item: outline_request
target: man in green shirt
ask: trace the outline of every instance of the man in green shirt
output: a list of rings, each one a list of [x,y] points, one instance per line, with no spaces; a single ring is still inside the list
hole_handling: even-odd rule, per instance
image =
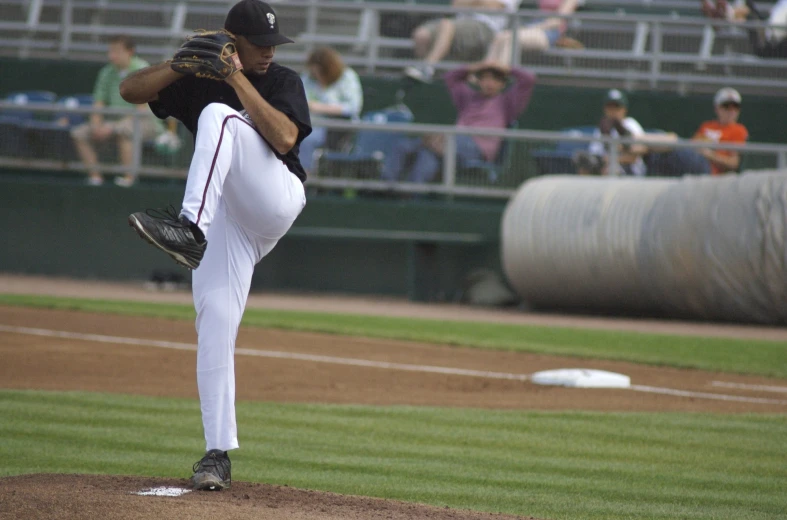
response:
[[[140,120],[140,127],[144,140],[153,139],[164,130],[161,122],[153,116],[146,104],[134,105],[123,100],[119,92],[119,84],[129,74],[150,65],[144,60],[135,55],[135,44],[128,35],[113,36],[109,41],[108,58],[110,62],[101,69],[94,86],[93,97],[93,106],[97,108],[105,107],[120,108],[135,107],[149,115]],[[103,184],[104,180],[98,168],[98,161],[94,144],[116,137],[121,163],[125,165],[131,165],[133,154],[133,140],[134,118],[130,116],[104,116],[98,112],[90,115],[90,121],[72,129],[71,134],[81,160],[87,166],[88,176],[88,184],[95,186]],[[115,178],[115,184],[125,187],[131,186],[137,180],[130,172]]]

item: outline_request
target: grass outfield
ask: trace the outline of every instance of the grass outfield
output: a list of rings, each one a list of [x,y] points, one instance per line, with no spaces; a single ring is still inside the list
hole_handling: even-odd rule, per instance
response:
[[[446,344],[490,349],[532,352],[546,354],[629,361],[640,363],[787,378],[787,342],[697,337],[520,325],[443,321],[420,319],[252,309],[246,309],[243,325]],[[188,305],[161,304],[0,294],[0,304],[98,312],[177,319],[194,319],[194,309]]]
[[[444,506],[558,519],[783,519],[787,506],[787,416],[772,416],[494,411],[459,409],[283,404],[238,402],[242,449],[232,455],[235,480],[262,482],[343,493],[405,500]],[[0,390],[0,475],[45,472],[126,474],[186,478],[203,449],[198,402],[191,400],[98,394]]]

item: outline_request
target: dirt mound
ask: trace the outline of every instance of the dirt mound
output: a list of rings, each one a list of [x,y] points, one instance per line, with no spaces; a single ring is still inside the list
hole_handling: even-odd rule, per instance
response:
[[[207,520],[240,520],[264,518],[268,520],[366,520],[381,519],[478,520],[535,519],[444,508],[386,500],[335,494],[254,483],[233,482],[231,489],[221,492],[190,492],[178,497],[160,496],[141,496],[134,493],[159,487],[188,488],[188,480],[144,477],[89,475],[31,474],[0,479],[0,519],[54,520],[78,518],[82,520],[137,520],[141,518]]]

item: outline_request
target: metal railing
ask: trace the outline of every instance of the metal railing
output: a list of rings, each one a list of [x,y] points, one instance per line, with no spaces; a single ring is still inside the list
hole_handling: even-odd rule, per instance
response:
[[[13,102],[0,101],[0,117],[0,141],[6,143],[0,151],[0,166],[29,169],[65,171],[82,171],[86,166],[77,160],[69,160],[68,156],[54,157],[46,157],[46,150],[35,150],[31,156],[30,150],[25,150],[27,134],[41,132],[41,128],[26,123],[46,122],[50,124],[50,130],[62,129],[64,137],[68,136],[72,126],[66,123],[58,123],[52,115],[65,116],[79,114],[87,116],[96,113],[106,116],[122,118],[129,117],[133,118],[132,147],[132,162],[128,165],[104,162],[99,165],[100,170],[109,173],[131,173],[135,175],[152,176],[160,175],[171,176],[173,172],[149,171],[143,164],[142,118],[154,116],[150,112],[144,113],[137,109],[80,107],[66,107],[61,104],[38,103],[21,105]],[[12,114],[31,113],[32,117],[14,118]],[[10,150],[15,143],[22,149]]]
[[[445,150],[441,173],[434,182],[420,183],[401,181],[388,181],[378,177],[353,178],[347,176],[341,167],[335,173],[318,169],[310,174],[307,187],[331,189],[360,189],[370,191],[441,194],[447,196],[462,196],[508,198],[523,181],[540,173],[533,160],[539,151],[553,149],[556,143],[580,143],[585,148],[592,142],[601,142],[610,145],[609,164],[616,164],[618,160],[616,144],[646,144],[650,141],[628,138],[597,137],[552,131],[476,129],[451,125],[431,125],[423,124],[355,122],[331,119],[315,118],[312,124],[334,130],[355,131],[377,131],[414,136],[430,134],[441,134],[445,136]],[[51,104],[20,105],[0,101],[0,113],[21,110],[32,112],[39,117],[54,113],[69,113],[88,114],[93,112],[134,118],[133,159],[130,165],[118,164],[116,157],[104,155],[105,159],[98,169],[105,173],[130,173],[143,177],[184,179],[188,171],[188,164],[194,147],[189,134],[183,136],[181,149],[176,156],[160,155],[151,144],[142,141],[141,118],[154,116],[135,109],[94,109],[90,107],[64,109],[63,105]],[[456,139],[458,135],[498,136],[507,142],[511,159],[505,164],[498,165],[494,176],[481,171],[470,175],[456,164]],[[0,150],[0,167],[7,169],[25,169],[67,172],[80,172],[86,169],[77,159],[50,155],[62,152],[62,148],[51,148],[44,143],[40,150]],[[658,147],[723,149],[740,151],[745,163],[748,158],[756,159],[760,168],[777,168],[787,173],[787,145],[751,143],[741,145],[706,143],[680,140]],[[23,122],[17,127],[0,124],[0,140],[7,143],[12,131],[16,137],[36,132],[35,128],[26,131]],[[25,147],[25,139],[19,139],[19,147]],[[63,126],[63,133],[67,136],[68,127]]]
[[[526,145],[525,155],[534,150],[548,149],[558,143],[579,143],[587,145],[596,142],[603,143],[609,151],[609,164],[618,164],[618,145],[654,144],[646,139],[622,138],[603,136],[578,135],[564,132],[506,129],[484,129],[442,125],[397,123],[386,123],[382,125],[366,122],[352,122],[328,119],[315,118],[312,124],[336,130],[379,131],[416,135],[441,134],[446,138],[441,176],[438,181],[431,183],[392,182],[379,180],[334,178],[325,178],[318,170],[309,182],[317,187],[338,188],[351,188],[378,191],[392,191],[441,194],[454,196],[465,195],[481,197],[508,198],[523,181],[540,174],[536,171],[528,171],[529,162],[527,157],[510,164],[502,179],[475,178],[475,183],[459,181],[457,174],[462,170],[457,166],[456,153],[456,136],[463,135],[499,137],[509,141],[508,146]],[[730,150],[737,151],[743,155],[765,155],[770,157],[770,167],[787,171],[787,145],[763,143],[729,144],[709,143],[680,139],[674,142],[657,144],[656,148]],[[573,174],[573,170],[559,173]]]
[[[668,15],[579,12],[565,18],[569,32],[584,44],[584,49],[553,48],[537,52],[524,52],[515,44],[512,61],[528,66],[543,79],[577,79],[634,87],[673,88],[684,92],[690,89],[726,85],[756,89],[761,93],[780,95],[787,93],[787,59],[761,59],[751,54],[747,31],[765,27],[763,22],[734,23],[698,17],[677,17]],[[130,34],[139,40],[138,53],[155,62],[169,57],[182,39],[194,28],[221,26],[229,3],[214,1],[196,2],[176,1],[149,3],[134,3],[129,1],[61,0],[18,0],[20,17],[0,21],[0,52],[22,56],[69,57],[105,60],[105,36],[121,32]],[[276,58],[283,63],[300,65],[313,46],[324,44],[336,46],[350,65],[368,74],[392,74],[418,62],[412,55],[413,44],[409,32],[383,35],[382,24],[386,20],[451,16],[466,11],[445,6],[382,2],[305,0],[290,0],[275,4],[285,30],[296,39],[296,44],[280,47]],[[544,13],[529,8],[508,16],[513,30],[544,17]],[[445,61],[438,64],[438,69],[454,68],[458,62]]]

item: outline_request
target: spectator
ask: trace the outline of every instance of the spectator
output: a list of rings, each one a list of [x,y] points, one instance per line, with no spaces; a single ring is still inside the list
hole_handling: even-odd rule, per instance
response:
[[[363,102],[362,87],[357,73],[345,65],[338,51],[328,47],[322,47],[314,50],[308,57],[306,63],[308,71],[302,77],[309,106],[310,113],[317,116],[350,119],[357,118],[360,114]],[[314,151],[326,145],[329,136],[326,127],[314,127],[310,135],[300,144],[300,157],[302,165],[307,172],[312,170]]]
[[[618,155],[618,166],[610,172],[608,166],[608,154],[604,144],[598,140],[589,144],[588,151],[577,153],[574,157],[574,162],[580,175],[624,175],[644,176],[646,172],[646,166],[642,157],[647,150],[646,145],[638,144],[621,146]],[[628,137],[641,138],[645,136],[645,132],[639,122],[632,117],[628,116],[628,99],[624,92],[617,89],[613,89],[608,91],[604,99],[603,108],[603,116],[595,133],[595,138],[603,135],[615,137]]]
[[[701,0],[701,10],[706,17],[731,21],[745,21],[751,9],[746,5],[746,0],[736,0],[732,2],[729,0]]]
[[[768,28],[764,29],[750,29],[749,34],[754,54],[760,57],[767,58],[787,58],[787,23],[787,0],[779,0],[771,9],[768,19]],[[747,0],[747,4],[753,14],[760,20],[765,20],[766,18],[757,8],[751,0]]]
[[[753,15],[757,20],[768,20],[768,27],[764,29],[760,28],[750,28],[748,32],[753,54],[765,58],[787,58],[787,0],[779,0],[771,9],[769,16],[765,16],[755,4],[753,0],[737,0],[733,3],[729,0],[702,0],[702,11],[708,18],[722,19],[731,22],[744,22]]]
[[[571,48],[583,48],[582,44],[576,40],[565,36],[567,25],[565,19],[555,16],[549,16],[518,29],[517,34],[518,43],[524,51],[531,50],[543,50],[557,46]],[[486,59],[500,63],[511,64],[513,47],[512,42],[512,30],[506,30],[497,34],[493,40],[486,55]],[[576,11],[579,0],[539,0],[539,9],[545,13],[555,13],[559,15],[570,15]]]
[[[504,129],[510,126],[528,106],[535,83],[535,76],[524,68],[514,68],[490,62],[480,62],[472,65],[461,67],[445,74],[444,81],[457,111],[457,126],[463,127]],[[443,135],[429,135],[421,139],[410,139],[399,146],[394,153],[387,157],[383,175],[386,180],[400,180],[410,164],[407,180],[414,182],[431,182],[439,172],[443,153],[444,139]],[[484,136],[456,135],[457,166],[462,167],[472,160],[497,161],[503,138]]]
[[[459,13],[453,18],[444,18],[427,22],[416,28],[412,34],[416,57],[425,61],[422,65],[415,67],[407,67],[404,72],[408,76],[418,81],[431,82],[434,75],[434,65],[447,56],[459,61],[473,61],[481,58],[496,35],[508,25],[508,16],[477,12]],[[516,11],[521,0],[452,0],[451,6],[455,8],[475,8],[481,10],[498,10],[512,13]]]
[[[736,151],[730,150],[702,148],[698,150],[692,149],[677,149],[664,153],[657,154],[649,160],[655,174],[668,176],[678,176],[688,174],[696,174],[709,173],[716,175],[740,170],[740,154]],[[742,98],[737,90],[730,88],[721,88],[714,97],[714,105],[717,119],[702,123],[692,138],[695,141],[719,143],[725,142],[736,143],[745,143],[748,138],[748,132],[745,126],[737,122],[740,112]]]
[[[703,122],[693,136],[692,140],[717,143],[727,142],[734,143],[745,143],[748,139],[748,131],[745,126],[737,122],[740,114],[742,98],[738,91],[732,88],[721,88],[714,97],[714,106],[717,119]],[[740,164],[740,155],[737,151],[727,150],[713,150],[705,148],[700,150],[699,154],[709,162],[710,172],[715,175],[739,170]]]
[[[82,163],[87,166],[88,175],[87,183],[95,187],[104,183],[104,179],[98,168],[98,160],[94,144],[116,137],[121,163],[126,166],[131,166],[133,155],[133,144],[134,118],[130,116],[123,117],[113,116],[104,117],[99,113],[92,113],[89,122],[77,126],[70,131]],[[116,35],[109,40],[108,55],[109,63],[101,69],[95,82],[93,93],[93,107],[127,108],[135,106],[123,100],[119,92],[119,84],[129,74],[148,66],[147,62],[135,55],[135,44],[128,35]],[[148,109],[147,104],[135,105],[141,111],[148,113],[149,117],[145,117],[140,120],[140,126],[144,140],[154,139],[163,130],[163,126]],[[136,179],[129,171],[124,176],[115,178],[116,185],[127,187],[133,185]]]

